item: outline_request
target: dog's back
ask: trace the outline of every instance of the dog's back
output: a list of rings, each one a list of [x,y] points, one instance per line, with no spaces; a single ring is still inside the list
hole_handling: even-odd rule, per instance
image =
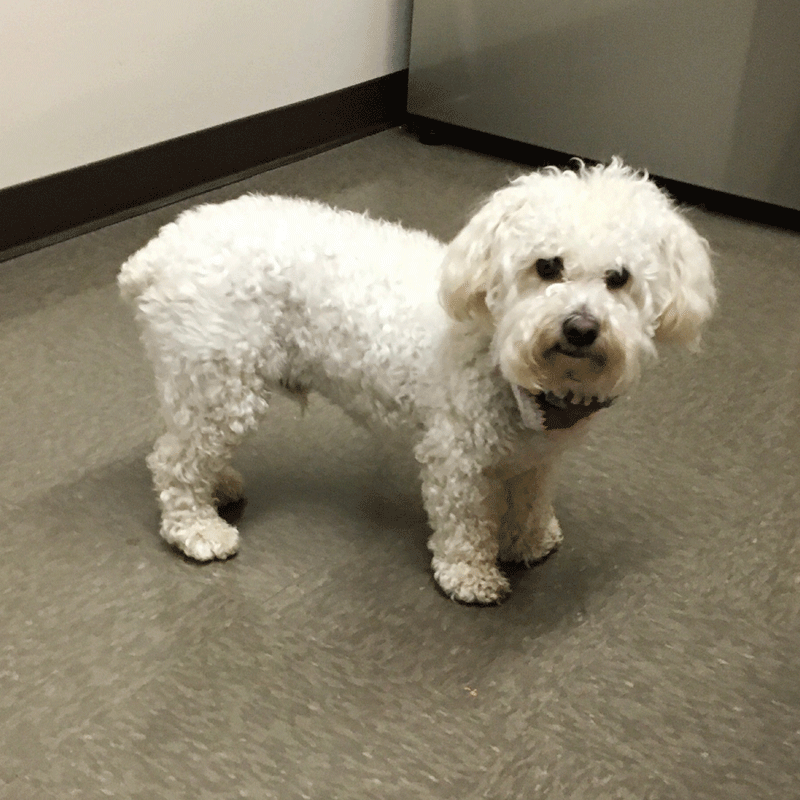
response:
[[[315,201],[277,196],[246,195],[226,203],[202,205],[184,212],[173,222],[162,227],[157,236],[127,260],[119,276],[120,289],[125,300],[134,301],[153,285],[196,280],[213,281],[214,275],[248,282],[259,269],[282,273],[295,267],[302,271],[291,279],[327,277],[341,284],[352,280],[366,288],[385,281],[395,282],[395,290],[404,290],[419,297],[437,293],[438,270],[443,254],[443,244],[423,232],[407,230],[398,225],[352,212],[339,210]],[[312,267],[323,268],[325,275],[315,274]]]
[[[200,206],[182,214],[125,263],[118,278],[122,296],[134,305],[151,357],[161,361],[201,363],[247,360],[271,383],[315,389],[347,406],[345,394],[361,395],[368,381],[374,398],[389,407],[421,383],[421,373],[428,369],[434,342],[446,326],[446,316],[437,299],[439,270],[445,246],[427,234],[351,212],[339,211],[317,202],[273,196],[248,195],[226,203]]]

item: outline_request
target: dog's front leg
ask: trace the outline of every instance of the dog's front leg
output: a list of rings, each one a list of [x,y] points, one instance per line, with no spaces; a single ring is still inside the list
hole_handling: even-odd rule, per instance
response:
[[[435,580],[447,595],[459,601],[472,604],[494,604],[503,600],[510,591],[509,581],[497,566],[500,521],[506,508],[505,493],[502,482],[470,469],[461,459],[450,457],[423,464],[422,477],[423,496],[430,523],[433,529],[428,545],[433,554],[432,564]]]
[[[558,547],[563,537],[552,505],[553,481],[552,469],[548,464],[536,468],[510,478],[505,482],[508,499],[508,508],[501,522],[499,560],[520,563],[529,565],[542,559]]]

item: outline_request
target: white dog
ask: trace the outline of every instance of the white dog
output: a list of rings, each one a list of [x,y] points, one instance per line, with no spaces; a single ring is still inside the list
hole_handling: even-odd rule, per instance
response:
[[[559,454],[588,426],[592,416],[634,385],[643,363],[655,354],[654,340],[675,340],[694,347],[716,301],[707,244],[651,181],[615,160],[609,165],[562,172],[552,167],[520,178],[491,196],[448,247],[428,235],[313,202],[270,196],[251,196],[187,211],[126,262],[118,279],[124,297],[135,305],[144,343],[154,367],[166,429],[148,460],[162,511],[161,535],[190,557],[201,561],[232,556],[240,545],[237,530],[218,517],[216,506],[242,497],[242,479],[228,464],[235,446],[267,407],[271,391],[282,391],[302,401],[314,389],[372,428],[386,424],[407,434],[420,465],[424,502],[433,531],[429,542],[435,579],[446,594],[466,603],[498,603],[510,590],[498,561],[533,563],[551,552],[563,538],[552,505],[553,468]]]

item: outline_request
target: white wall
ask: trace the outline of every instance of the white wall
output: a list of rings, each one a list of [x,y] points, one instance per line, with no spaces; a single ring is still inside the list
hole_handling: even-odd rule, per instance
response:
[[[26,0],[0,0],[0,187],[17,184],[202,129],[351,86],[407,67],[411,0],[113,0]]]

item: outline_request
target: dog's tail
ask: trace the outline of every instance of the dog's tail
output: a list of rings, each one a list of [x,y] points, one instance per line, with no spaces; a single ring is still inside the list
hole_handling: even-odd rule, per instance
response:
[[[156,280],[156,271],[154,263],[148,256],[148,247],[147,246],[132,255],[123,265],[118,276],[117,281],[123,300],[132,305],[136,305],[136,301]]]

